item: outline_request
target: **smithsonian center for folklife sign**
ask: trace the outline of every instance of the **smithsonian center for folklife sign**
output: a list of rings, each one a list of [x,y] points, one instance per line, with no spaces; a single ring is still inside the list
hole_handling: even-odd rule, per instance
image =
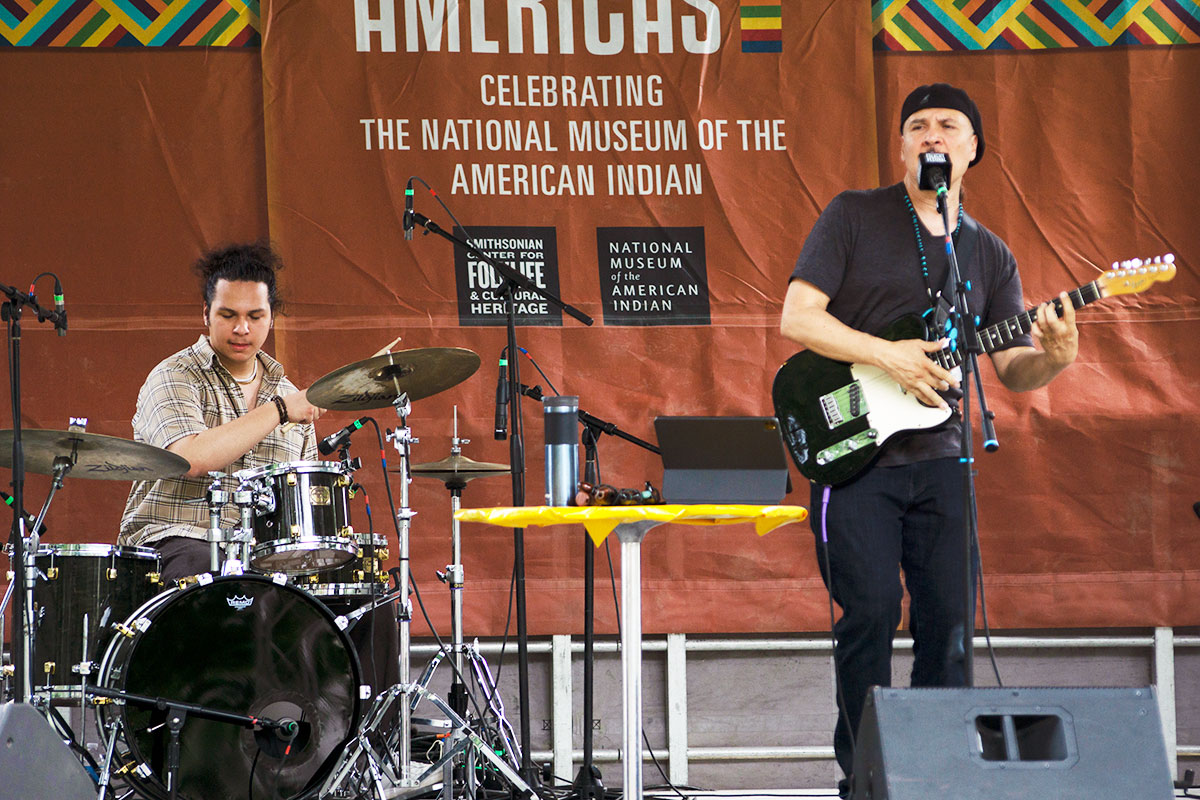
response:
[[[853,89],[859,67],[843,51],[817,69],[807,68],[814,22],[859,34],[866,13],[838,14],[831,3],[785,5],[745,0],[355,0],[305,4],[305,14],[289,15],[287,4],[272,6],[264,37],[272,227],[308,257],[327,249],[334,260],[351,259],[369,280],[385,282],[406,299],[394,310],[436,326],[485,327],[503,325],[501,281],[488,264],[435,242],[402,243],[401,218],[410,178],[416,209],[447,231],[466,232],[478,248],[611,327],[773,324],[767,302],[779,296],[801,238],[786,210],[789,200],[816,207],[797,160],[809,147],[797,144],[795,131],[822,96]],[[562,326],[562,313],[532,292],[517,292],[516,309],[520,325]],[[825,115],[826,144],[843,143],[848,130],[870,131],[870,121],[836,109]],[[432,257],[453,265],[453,286],[447,269],[433,266]],[[293,170],[288,163],[312,163],[312,170]]]

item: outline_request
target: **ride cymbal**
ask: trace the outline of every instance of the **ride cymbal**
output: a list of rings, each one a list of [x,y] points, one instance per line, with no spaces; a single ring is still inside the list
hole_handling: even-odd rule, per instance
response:
[[[341,367],[317,380],[305,393],[309,403],[324,409],[353,411],[383,408],[390,405],[402,394],[407,394],[410,400],[419,400],[450,388],[474,374],[480,365],[480,357],[471,350],[463,348],[421,348],[383,354]]]
[[[190,464],[185,458],[158,447],[128,439],[84,432],[35,429],[21,429],[25,472],[53,475],[56,462],[60,458],[71,465],[67,477],[104,480],[153,480],[180,476],[189,470]],[[13,430],[1,430],[0,435],[0,466],[12,468]]]

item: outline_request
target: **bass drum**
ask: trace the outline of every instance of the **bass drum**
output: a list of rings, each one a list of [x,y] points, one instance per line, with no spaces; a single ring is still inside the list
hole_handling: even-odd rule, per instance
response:
[[[274,735],[189,714],[181,730],[177,797],[195,800],[251,796],[286,798],[313,796],[345,742],[356,734],[360,715],[360,672],[357,657],[330,610],[298,589],[261,576],[228,576],[161,593],[135,611],[109,646],[100,668],[99,683],[106,688],[249,716],[299,721],[299,731],[288,754]],[[114,719],[122,723],[117,748],[125,774],[136,789],[153,798],[167,798],[166,761],[169,740],[165,712],[126,701],[100,704],[98,718],[106,747]]]

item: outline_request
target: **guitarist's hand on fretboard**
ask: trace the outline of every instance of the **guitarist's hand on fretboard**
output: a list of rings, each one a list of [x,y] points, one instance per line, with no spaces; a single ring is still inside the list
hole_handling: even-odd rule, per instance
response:
[[[1061,292],[1058,303],[1045,303],[1037,308],[1037,318],[1030,333],[1054,365],[1063,368],[1074,362],[1078,353],[1078,331],[1076,327],[1074,306],[1070,301],[1066,292]],[[1057,308],[1061,308],[1061,315],[1057,312]]]
[[[946,402],[937,392],[958,386],[958,381],[953,374],[929,358],[929,354],[942,350],[946,345],[946,340],[930,342],[918,339],[907,339],[896,341],[880,340],[879,353],[875,364],[895,380],[904,391],[912,395],[923,404],[932,408],[950,409]]]

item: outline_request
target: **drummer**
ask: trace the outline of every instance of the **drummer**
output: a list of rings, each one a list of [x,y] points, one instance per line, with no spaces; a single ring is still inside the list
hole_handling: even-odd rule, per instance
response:
[[[121,523],[119,544],[157,547],[163,558],[162,578],[168,585],[178,578],[210,571],[207,492],[210,470],[230,474],[271,464],[316,459],[314,421],[322,414],[285,375],[281,364],[262,350],[280,306],[276,277],[283,261],[266,243],[231,245],[205,253],[194,266],[203,292],[203,318],[207,331],[194,344],[166,358],[151,371],[140,390],[133,422],[134,439],[171,451],[189,461],[191,468],[183,477],[133,483]],[[239,523],[236,507],[224,508],[221,527],[234,527]],[[233,479],[226,479],[224,489],[234,489]]]

